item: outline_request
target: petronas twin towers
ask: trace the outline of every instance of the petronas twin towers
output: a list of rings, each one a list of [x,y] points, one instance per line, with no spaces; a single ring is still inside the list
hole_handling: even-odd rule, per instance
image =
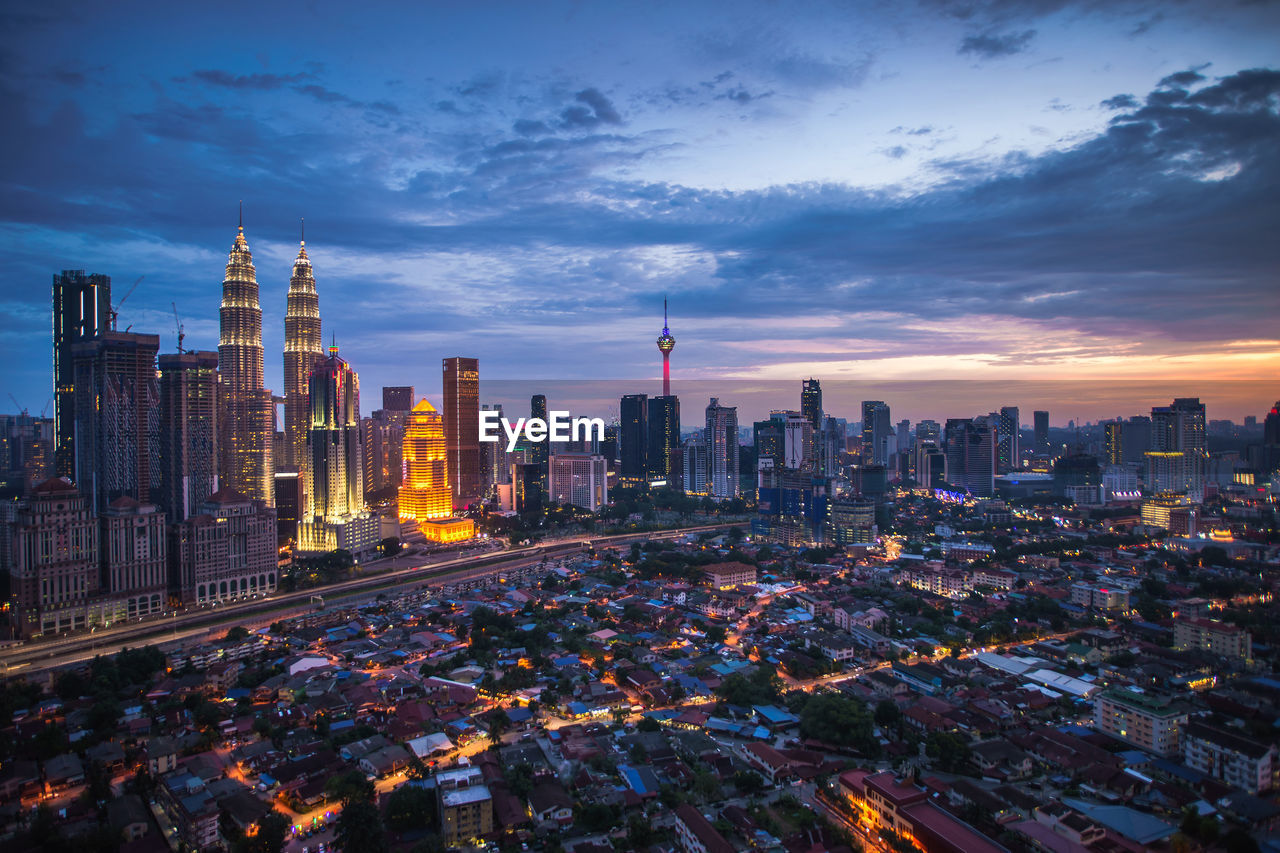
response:
[[[262,338],[262,313],[254,265],[241,223],[226,266],[220,312],[219,370],[221,375],[222,412],[219,466],[221,485],[274,505],[273,414],[271,393],[264,388],[264,358]],[[293,267],[288,294],[285,327],[285,435],[284,462],[287,468],[299,472],[307,482],[308,377],[316,359],[323,356],[321,325],[315,281],[303,240]]]

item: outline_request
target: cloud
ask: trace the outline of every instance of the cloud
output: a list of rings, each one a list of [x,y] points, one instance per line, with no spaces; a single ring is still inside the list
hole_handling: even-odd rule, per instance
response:
[[[302,72],[290,74],[259,73],[244,75],[239,75],[220,69],[194,70],[190,76],[203,83],[217,87],[236,90],[271,91],[312,78],[314,75]]]
[[[1157,85],[1158,88],[1173,89],[1185,89],[1193,85],[1206,79],[1204,76],[1198,73],[1198,69],[1188,69],[1167,76],[1161,79]]]
[[[595,88],[588,88],[578,92],[574,97],[578,104],[567,107],[562,111],[560,124],[561,128],[570,129],[593,128],[601,124],[609,124],[618,125],[622,123],[622,119],[611,101]]]
[[[1020,32],[1010,32],[1001,34],[991,33],[966,36],[962,41],[957,51],[961,54],[973,54],[986,59],[990,59],[1011,56],[1024,51],[1036,34],[1034,28]]]
[[[1139,101],[1131,94],[1119,94],[1103,100],[1101,106],[1113,110],[1122,110],[1135,108],[1139,105]]]

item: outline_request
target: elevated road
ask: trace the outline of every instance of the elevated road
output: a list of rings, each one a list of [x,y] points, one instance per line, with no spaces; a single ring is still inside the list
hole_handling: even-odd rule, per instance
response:
[[[692,534],[725,530],[735,524],[725,523],[659,531],[561,540],[486,554],[457,557],[397,569],[395,557],[367,567],[363,576],[326,586],[207,607],[172,611],[162,616],[69,635],[41,638],[0,649],[0,677],[29,675],[89,660],[99,654],[113,654],[124,648],[150,644],[168,647],[202,639],[236,625],[253,628],[316,611],[316,598],[322,599],[325,609],[356,606],[390,593],[411,589],[440,588],[516,572],[541,563],[596,548],[623,546],[636,542],[677,538]]]

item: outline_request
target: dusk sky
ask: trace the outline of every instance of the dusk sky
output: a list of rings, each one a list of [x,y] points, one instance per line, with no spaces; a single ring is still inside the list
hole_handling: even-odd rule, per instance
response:
[[[240,201],[262,293],[267,384],[281,393],[284,298],[303,216],[325,329],[360,374],[367,412],[384,384],[411,384],[434,396],[444,355],[478,356],[483,379],[626,380],[617,392],[656,391],[663,296],[670,298],[675,380],[792,380],[825,380],[1158,380],[1210,398],[1214,379],[1252,380],[1259,399],[1209,411],[1210,418],[1262,414],[1280,392],[1280,179],[1280,2],[1018,2],[539,2],[299,4],[7,3],[0,24],[0,242],[0,353],[7,368],[0,389],[37,413],[51,396],[50,280],[62,268],[110,274],[116,300],[145,275],[121,311],[120,328],[162,334],[161,352],[175,351],[174,301],[193,349],[216,349],[221,281]],[[1082,389],[1071,416],[1135,414],[1160,399],[1117,412],[1114,398],[1094,405]]]

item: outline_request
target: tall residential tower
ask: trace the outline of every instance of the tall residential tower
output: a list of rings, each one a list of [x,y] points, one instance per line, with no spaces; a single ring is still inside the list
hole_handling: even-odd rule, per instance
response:
[[[55,467],[57,476],[71,478],[75,476],[76,456],[74,444],[75,428],[75,396],[74,371],[71,348],[76,343],[93,337],[109,329],[110,299],[110,278],[104,275],[86,274],[81,270],[66,270],[53,277],[53,359],[55,390]]]

